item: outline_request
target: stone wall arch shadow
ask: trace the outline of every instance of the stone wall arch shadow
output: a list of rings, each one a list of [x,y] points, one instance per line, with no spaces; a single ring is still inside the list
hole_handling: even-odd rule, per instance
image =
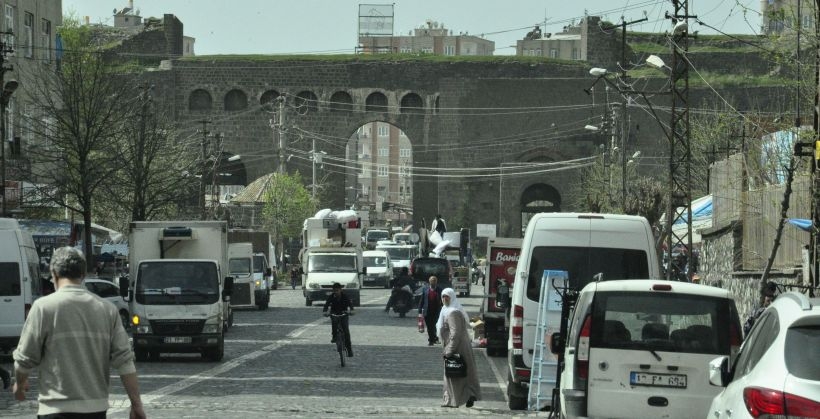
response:
[[[424,104],[422,98],[418,94],[414,93],[408,93],[401,98],[400,105],[400,112],[403,114],[407,113],[412,114],[420,114],[424,112]]]
[[[337,91],[331,95],[329,106],[331,112],[353,112],[353,100],[351,95],[345,91]]]
[[[189,103],[188,107],[189,111],[211,111],[213,104],[213,100],[211,94],[207,90],[203,89],[196,89],[190,93],[189,98]]]
[[[294,100],[294,104],[298,112],[302,114],[312,113],[318,111],[318,98],[316,94],[311,91],[306,90],[298,93],[297,94]]]
[[[259,102],[263,109],[264,110],[272,110],[275,106],[275,100],[281,95],[278,91],[271,89],[264,92],[260,97]]]
[[[534,214],[545,212],[561,212],[562,199],[561,195],[556,188],[548,184],[542,183],[534,183],[525,188],[521,194],[519,203],[522,235],[529,221]]]
[[[365,110],[368,112],[388,112],[388,100],[386,95],[380,92],[373,92],[367,96],[365,103]]]
[[[247,94],[243,91],[239,89],[232,89],[225,94],[224,101],[224,111],[238,111],[242,110],[247,109],[248,103]]]

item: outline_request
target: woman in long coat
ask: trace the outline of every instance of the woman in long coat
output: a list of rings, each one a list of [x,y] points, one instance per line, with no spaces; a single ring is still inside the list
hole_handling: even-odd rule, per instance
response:
[[[480,386],[476,365],[473,355],[472,346],[468,333],[469,319],[466,312],[458,301],[455,291],[451,288],[447,288],[442,291],[442,303],[443,307],[436,326],[439,337],[443,345],[443,356],[460,355],[467,367],[467,377],[444,377],[443,407],[458,407],[464,403],[468,407],[472,407],[474,402],[481,399]]]

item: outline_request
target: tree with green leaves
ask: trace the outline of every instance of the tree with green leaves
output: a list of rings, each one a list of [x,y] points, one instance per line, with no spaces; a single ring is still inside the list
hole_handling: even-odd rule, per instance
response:
[[[134,102],[133,90],[128,87],[131,77],[120,73],[106,62],[100,50],[91,45],[89,28],[81,25],[76,19],[66,18],[59,30],[64,46],[64,52],[57,71],[44,66],[38,73],[22,74],[28,95],[27,102],[33,106],[33,111],[25,116],[25,121],[35,138],[40,138],[41,144],[31,144],[26,151],[32,162],[26,178],[35,185],[40,185],[39,193],[49,201],[80,215],[84,224],[84,238],[90,238],[94,204],[104,184],[112,178],[118,169],[114,163],[113,152],[117,147],[117,141],[125,136],[126,121],[132,114],[130,105]],[[93,263],[91,239],[85,239],[84,251],[88,257],[89,268]]]
[[[263,211],[266,228],[271,234],[274,241],[281,250],[284,238],[300,237],[305,219],[310,217],[316,212],[316,202],[311,198],[311,194],[304,185],[301,175],[297,172],[293,174],[272,173],[264,195],[265,204]]]

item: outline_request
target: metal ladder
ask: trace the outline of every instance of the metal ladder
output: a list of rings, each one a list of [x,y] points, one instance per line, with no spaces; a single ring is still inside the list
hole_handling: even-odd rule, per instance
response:
[[[560,299],[556,303],[561,304],[560,297],[556,293],[551,293],[553,280],[558,279],[566,281],[568,277],[567,271],[545,271],[541,283],[539,305],[536,327],[536,331],[528,398],[528,410],[533,411],[539,410],[544,402],[551,400],[557,377],[545,377],[544,368],[545,363],[555,363],[551,360],[547,361],[546,357],[551,357],[552,353],[547,346],[548,332],[548,313],[552,304],[547,300],[551,297]],[[551,386],[547,395],[542,395],[542,384]]]

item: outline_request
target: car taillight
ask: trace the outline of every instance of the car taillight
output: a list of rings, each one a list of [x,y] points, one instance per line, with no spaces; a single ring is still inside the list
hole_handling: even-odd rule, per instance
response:
[[[809,399],[775,390],[758,387],[746,387],[743,392],[744,402],[749,413],[754,418],[776,416],[781,417],[820,418],[820,403]]]
[[[580,333],[577,349],[577,374],[580,379],[585,380],[588,378],[589,366],[589,358],[591,323],[591,316],[587,315],[584,320]]]
[[[27,319],[28,316],[31,308],[31,304],[24,304],[24,319]]]
[[[515,305],[513,311],[513,315],[510,326],[511,333],[512,339],[513,349],[523,349],[523,307],[519,305]]]

